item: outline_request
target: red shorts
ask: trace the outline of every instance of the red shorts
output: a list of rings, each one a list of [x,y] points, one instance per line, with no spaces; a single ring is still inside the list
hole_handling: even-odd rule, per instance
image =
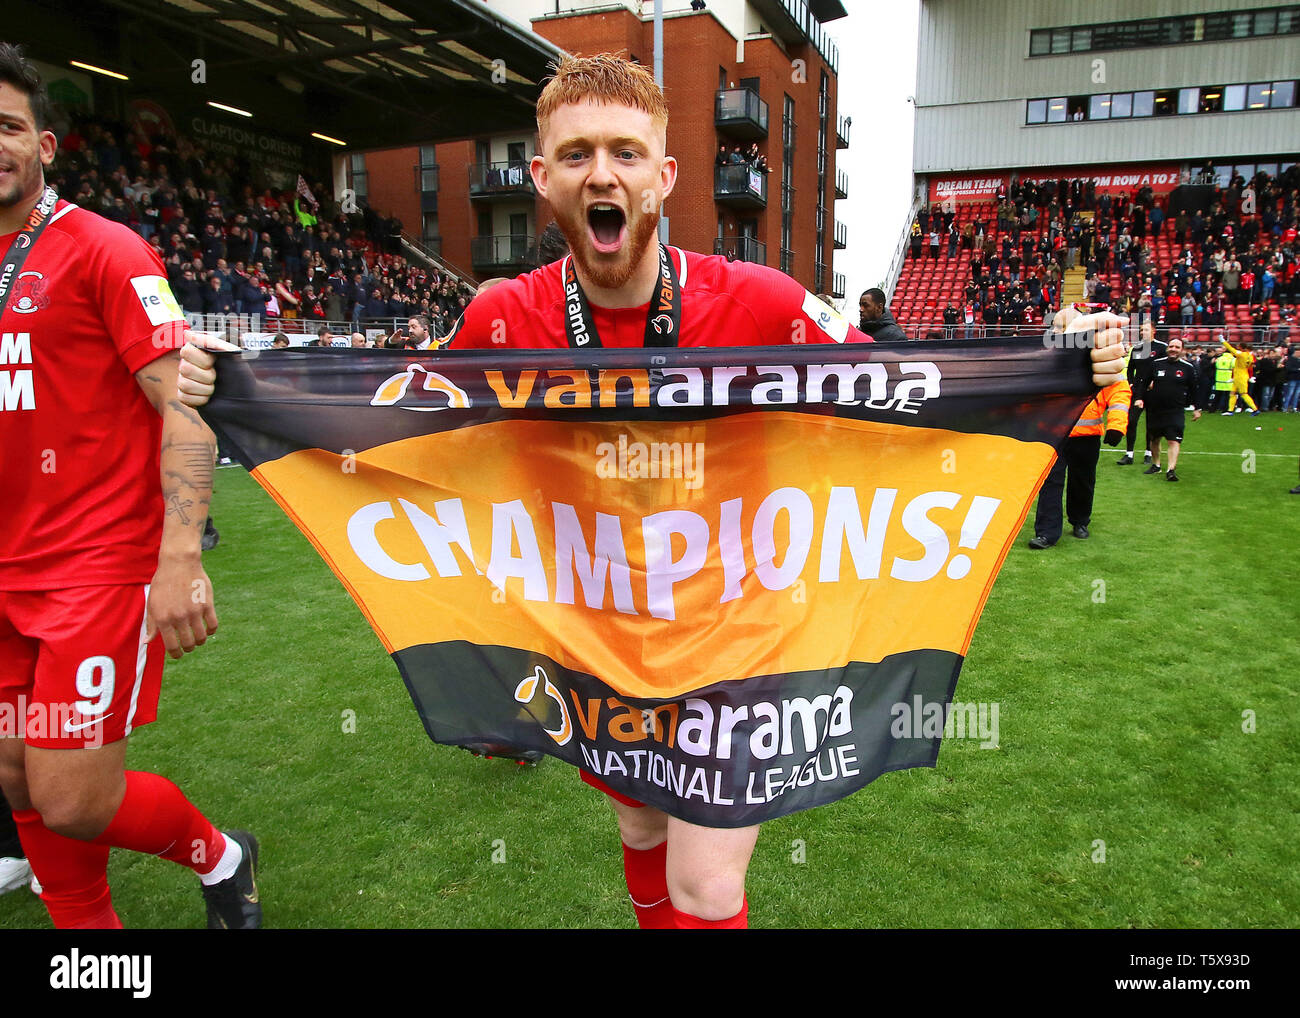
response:
[[[20,737],[34,747],[61,749],[96,747],[124,739],[134,728],[155,720],[164,660],[164,646],[158,636],[146,641],[147,585],[64,588],[45,592],[0,591],[0,737]]]
[[[622,794],[610,788],[598,778],[586,771],[580,769],[580,776],[583,782],[604,793],[624,805],[635,808],[642,808],[645,804]]]

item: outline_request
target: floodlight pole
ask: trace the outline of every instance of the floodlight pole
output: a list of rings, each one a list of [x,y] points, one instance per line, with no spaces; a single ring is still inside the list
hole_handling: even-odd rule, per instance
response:
[[[663,35],[663,0],[654,0],[653,62],[654,66],[654,78],[657,85],[662,89],[663,83],[663,64],[664,58]],[[667,217],[663,215],[663,208],[661,203],[659,226],[659,238],[661,243],[667,244],[669,239],[669,225]]]

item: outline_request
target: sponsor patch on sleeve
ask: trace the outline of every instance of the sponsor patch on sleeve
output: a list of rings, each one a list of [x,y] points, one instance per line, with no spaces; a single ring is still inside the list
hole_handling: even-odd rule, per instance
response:
[[[130,281],[152,325],[157,326],[170,322],[185,320],[182,310],[172,293],[165,277],[154,275],[132,277]]]
[[[816,295],[806,291],[802,307],[803,312],[827,335],[835,342],[842,343],[846,340],[849,324],[839,313],[819,299]]]

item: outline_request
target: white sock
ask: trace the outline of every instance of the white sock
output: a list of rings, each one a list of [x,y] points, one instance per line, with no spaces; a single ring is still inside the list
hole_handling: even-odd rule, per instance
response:
[[[222,836],[225,842],[225,847],[222,855],[216,866],[208,874],[199,874],[199,879],[203,885],[208,886],[218,883],[233,876],[242,861],[243,853],[241,846],[235,841],[223,833]]]

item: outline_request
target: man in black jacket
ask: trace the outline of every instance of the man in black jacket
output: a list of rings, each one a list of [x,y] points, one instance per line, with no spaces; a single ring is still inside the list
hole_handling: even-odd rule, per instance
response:
[[[878,288],[872,288],[863,292],[860,298],[860,330],[873,337],[875,342],[899,342],[906,341],[906,335],[887,309],[884,292]]]
[[[1182,358],[1183,342],[1175,336],[1168,341],[1166,356],[1151,359],[1149,370],[1140,373],[1133,388],[1133,407],[1146,408],[1148,416],[1147,434],[1153,462],[1144,474],[1161,473],[1159,443],[1161,438],[1166,438],[1169,452],[1167,480],[1177,481],[1176,467],[1183,435],[1185,420],[1184,407],[1191,405],[1194,411],[1193,420],[1199,419],[1201,412],[1197,405],[1197,372],[1193,364]]]

